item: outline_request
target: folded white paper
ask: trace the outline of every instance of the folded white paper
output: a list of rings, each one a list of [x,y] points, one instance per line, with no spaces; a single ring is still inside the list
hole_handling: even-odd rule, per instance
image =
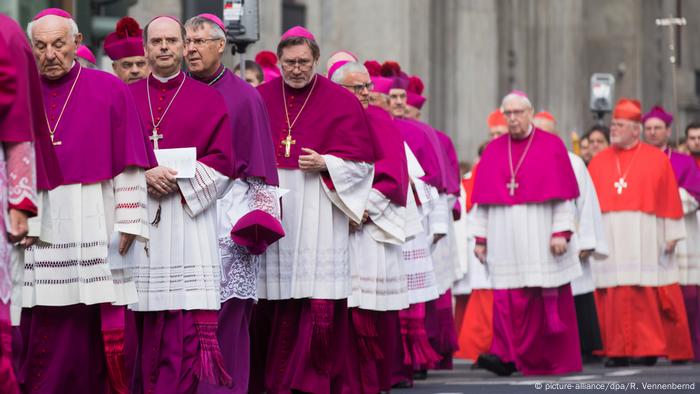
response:
[[[154,150],[158,165],[167,167],[177,171],[176,178],[191,178],[195,176],[196,158],[196,148],[191,147],[189,148],[160,149]]]

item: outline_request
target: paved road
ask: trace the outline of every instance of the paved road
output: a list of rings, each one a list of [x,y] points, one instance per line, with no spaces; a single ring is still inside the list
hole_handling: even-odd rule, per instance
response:
[[[700,393],[700,364],[676,365],[661,361],[655,367],[604,368],[602,364],[585,365],[582,373],[557,377],[526,377],[515,375],[506,378],[498,377],[484,370],[470,370],[470,365],[465,362],[458,361],[453,371],[430,371],[428,380],[416,382],[414,389],[392,390],[394,394],[456,394],[461,393],[488,394],[513,393],[568,393],[575,394],[608,392],[665,393]]]

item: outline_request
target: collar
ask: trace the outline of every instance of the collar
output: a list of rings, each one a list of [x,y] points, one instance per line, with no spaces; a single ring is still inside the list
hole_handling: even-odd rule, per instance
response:
[[[177,74],[165,78],[157,76],[152,73],[148,77],[150,80],[151,86],[157,85],[161,88],[166,89],[174,89],[178,87],[182,81],[183,78],[187,78],[183,72],[178,72]]]
[[[161,77],[154,74],[153,73],[151,74],[154,78],[162,83],[166,83],[171,80],[179,76],[181,72],[181,71],[177,70],[179,71],[175,74],[171,76],[165,77]]]
[[[50,85],[56,86],[60,86],[73,81],[77,76],[78,72],[81,67],[79,63],[74,60],[71,66],[71,70],[67,73],[59,78],[54,80],[46,78],[43,76],[41,77],[43,81]]]
[[[224,68],[225,68],[222,63],[220,65],[212,75],[202,78],[200,78],[191,73],[189,73],[190,76],[198,81],[208,84],[213,83],[211,82],[220,77],[223,71],[224,73]]]

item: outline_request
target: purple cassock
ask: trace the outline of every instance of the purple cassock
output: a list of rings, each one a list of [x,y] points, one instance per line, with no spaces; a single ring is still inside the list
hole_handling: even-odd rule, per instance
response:
[[[12,94],[9,90],[11,84],[3,79],[0,84],[0,130],[3,139],[7,141],[22,141],[33,137],[35,144],[35,155],[37,187],[40,190],[49,190],[63,183],[63,179],[55,152],[51,143],[46,121],[42,97],[42,88],[32,51],[28,44],[25,34],[14,20],[0,13],[1,22],[0,27],[0,56],[8,59],[0,61],[0,74],[10,75],[15,74],[16,85]]]
[[[512,362],[524,374],[556,374],[581,370],[581,364],[577,323],[571,286],[567,284],[556,288],[535,287],[519,289],[494,289],[493,340],[490,352],[499,357],[502,362]],[[550,201],[575,199],[580,193],[566,148],[559,137],[533,127],[531,134],[524,139],[516,140],[506,134],[489,143],[480,160],[474,187],[473,202],[482,205],[504,205],[535,204]],[[514,179],[519,185],[514,197],[510,195],[507,185],[511,179],[509,160],[509,138],[511,142],[513,168],[517,165],[523,155],[528,154]]]
[[[423,128],[418,123],[406,119],[394,118],[394,122],[401,132],[406,143],[416,157],[422,168],[425,174],[422,178],[423,181],[439,190],[444,190],[441,159],[430,138]]]
[[[693,157],[666,148],[665,152],[669,158],[679,187],[683,188],[693,197],[700,202],[700,167],[697,166]]]
[[[458,157],[453,143],[450,137],[442,131],[437,130],[436,135],[443,149],[444,155],[444,159],[446,166],[446,193],[454,196],[459,197],[461,190],[461,180]],[[457,200],[452,208],[454,220],[458,220],[461,215],[461,206]]]
[[[223,96],[232,125],[236,176],[243,179],[254,177],[260,178],[269,185],[279,185],[275,158],[275,153],[270,130],[268,114],[262,99],[256,89],[227,69],[222,66],[210,78],[200,81],[208,84],[220,92]],[[199,384],[198,393],[247,393],[250,370],[250,337],[248,327],[250,323],[254,303],[253,299],[234,298],[224,301],[218,315],[218,338],[227,371],[233,379],[233,387],[224,387],[206,383]],[[261,211],[255,215],[268,215]],[[265,244],[269,244],[272,240],[268,239]],[[259,224],[262,220],[253,220]],[[252,260],[249,264],[258,264]]]
[[[53,144],[45,142],[58,158],[58,167],[47,169],[51,159],[50,155],[42,154],[43,166],[50,173],[41,183],[47,189],[59,182],[64,185],[80,183],[85,184],[102,182],[114,178],[130,166],[148,168],[150,164],[148,150],[142,128],[131,96],[126,85],[112,75],[101,71],[83,68],[76,62],[67,74],[56,80],[41,78],[43,102],[38,105],[46,109],[46,118],[42,122],[55,131]],[[20,378],[26,390],[46,390],[78,381],[85,382],[79,389],[94,392],[105,386],[105,370],[118,386],[123,367],[118,365],[123,352],[124,321],[109,327],[105,326],[106,316],[123,315],[123,307],[103,308],[99,305],[79,306],[60,307],[40,306],[23,310],[21,326],[23,349],[20,364]],[[102,346],[86,342],[86,337],[103,337]],[[82,320],[83,324],[80,331],[73,329],[72,322]],[[60,167],[62,178],[50,174]],[[70,351],[65,348],[65,344],[73,344]],[[84,368],[91,364],[95,368]]]
[[[405,152],[403,135],[392,120],[391,116],[381,108],[370,105],[366,111],[369,124],[377,139],[382,151],[382,158],[375,163],[375,168],[373,188],[379,191],[396,205],[406,206],[409,179],[407,163]]]
[[[693,197],[700,202],[700,167],[697,166],[692,156],[687,155],[673,151],[668,148],[665,151],[669,158],[675,174],[678,185],[685,190]],[[687,314],[695,358],[696,361],[700,361],[700,286],[692,285],[688,286],[681,286],[685,301]]]

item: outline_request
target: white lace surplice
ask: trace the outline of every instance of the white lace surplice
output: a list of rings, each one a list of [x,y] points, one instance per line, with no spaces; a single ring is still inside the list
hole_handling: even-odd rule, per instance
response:
[[[595,187],[585,164],[582,159],[569,151],[569,156],[577,181],[580,193],[578,198],[574,201],[574,215],[576,222],[576,230],[572,236],[576,238],[579,250],[592,250],[594,255],[600,258],[608,254],[608,246],[599,203]],[[585,261],[581,261],[582,274],[571,282],[572,292],[574,296],[590,293],[595,290],[589,258]]]
[[[125,305],[136,301],[136,290],[128,270],[112,267],[108,256],[111,248],[118,248],[118,237],[112,237],[117,232],[135,234],[143,240],[149,236],[146,220],[146,189],[144,169],[130,167],[114,178],[100,183],[62,185],[47,193],[49,206],[45,205],[43,199],[38,202],[39,216],[30,219],[30,236],[38,236],[37,243],[26,250],[22,301],[23,307],[32,307],[36,305],[60,306],[78,304],[111,303],[117,305]],[[131,248],[138,248],[138,240]]]
[[[349,256],[349,219],[360,223],[372,184],[374,172],[372,164],[343,160],[330,155],[323,155],[334,186],[334,191],[328,189],[318,173],[305,173],[296,169],[279,169],[280,188],[290,190],[282,198],[282,223],[286,236],[268,248],[261,258],[258,280],[258,298],[274,300],[306,298],[327,299],[344,299],[351,295],[351,278]]]
[[[679,268],[679,281],[681,285],[700,285],[700,222],[698,219],[698,201],[683,188],[679,188],[684,214],[684,220],[687,234],[687,238],[678,242],[675,253]]]
[[[257,277],[259,269],[259,256],[250,254],[246,248],[236,244],[231,239],[230,232],[234,224],[244,215],[254,210],[261,210],[279,219],[280,211],[277,187],[265,184],[260,178],[250,177],[245,181],[238,179],[234,181],[231,190],[221,199],[217,203],[218,231],[219,249],[221,261],[221,285],[220,294],[222,303],[232,298],[247,299],[257,299]]]
[[[220,306],[220,266],[217,236],[217,223],[216,200],[224,196],[231,184],[231,179],[198,161],[196,165],[195,177],[186,179],[178,179],[180,193],[173,193],[160,200],[160,221],[157,226],[151,224],[148,254],[144,248],[139,249],[135,267],[133,271],[138,295],[138,303],[129,306],[136,311],[191,310],[218,310]],[[149,196],[149,218],[155,218],[159,202]]]
[[[25,200],[37,206],[35,163],[35,151],[31,142],[22,142],[20,143],[2,143],[0,149],[0,221],[3,231],[0,241],[0,302],[7,304],[13,295],[13,280],[11,262],[12,246],[8,241],[6,236],[9,226],[8,208],[10,204],[19,205]]]

